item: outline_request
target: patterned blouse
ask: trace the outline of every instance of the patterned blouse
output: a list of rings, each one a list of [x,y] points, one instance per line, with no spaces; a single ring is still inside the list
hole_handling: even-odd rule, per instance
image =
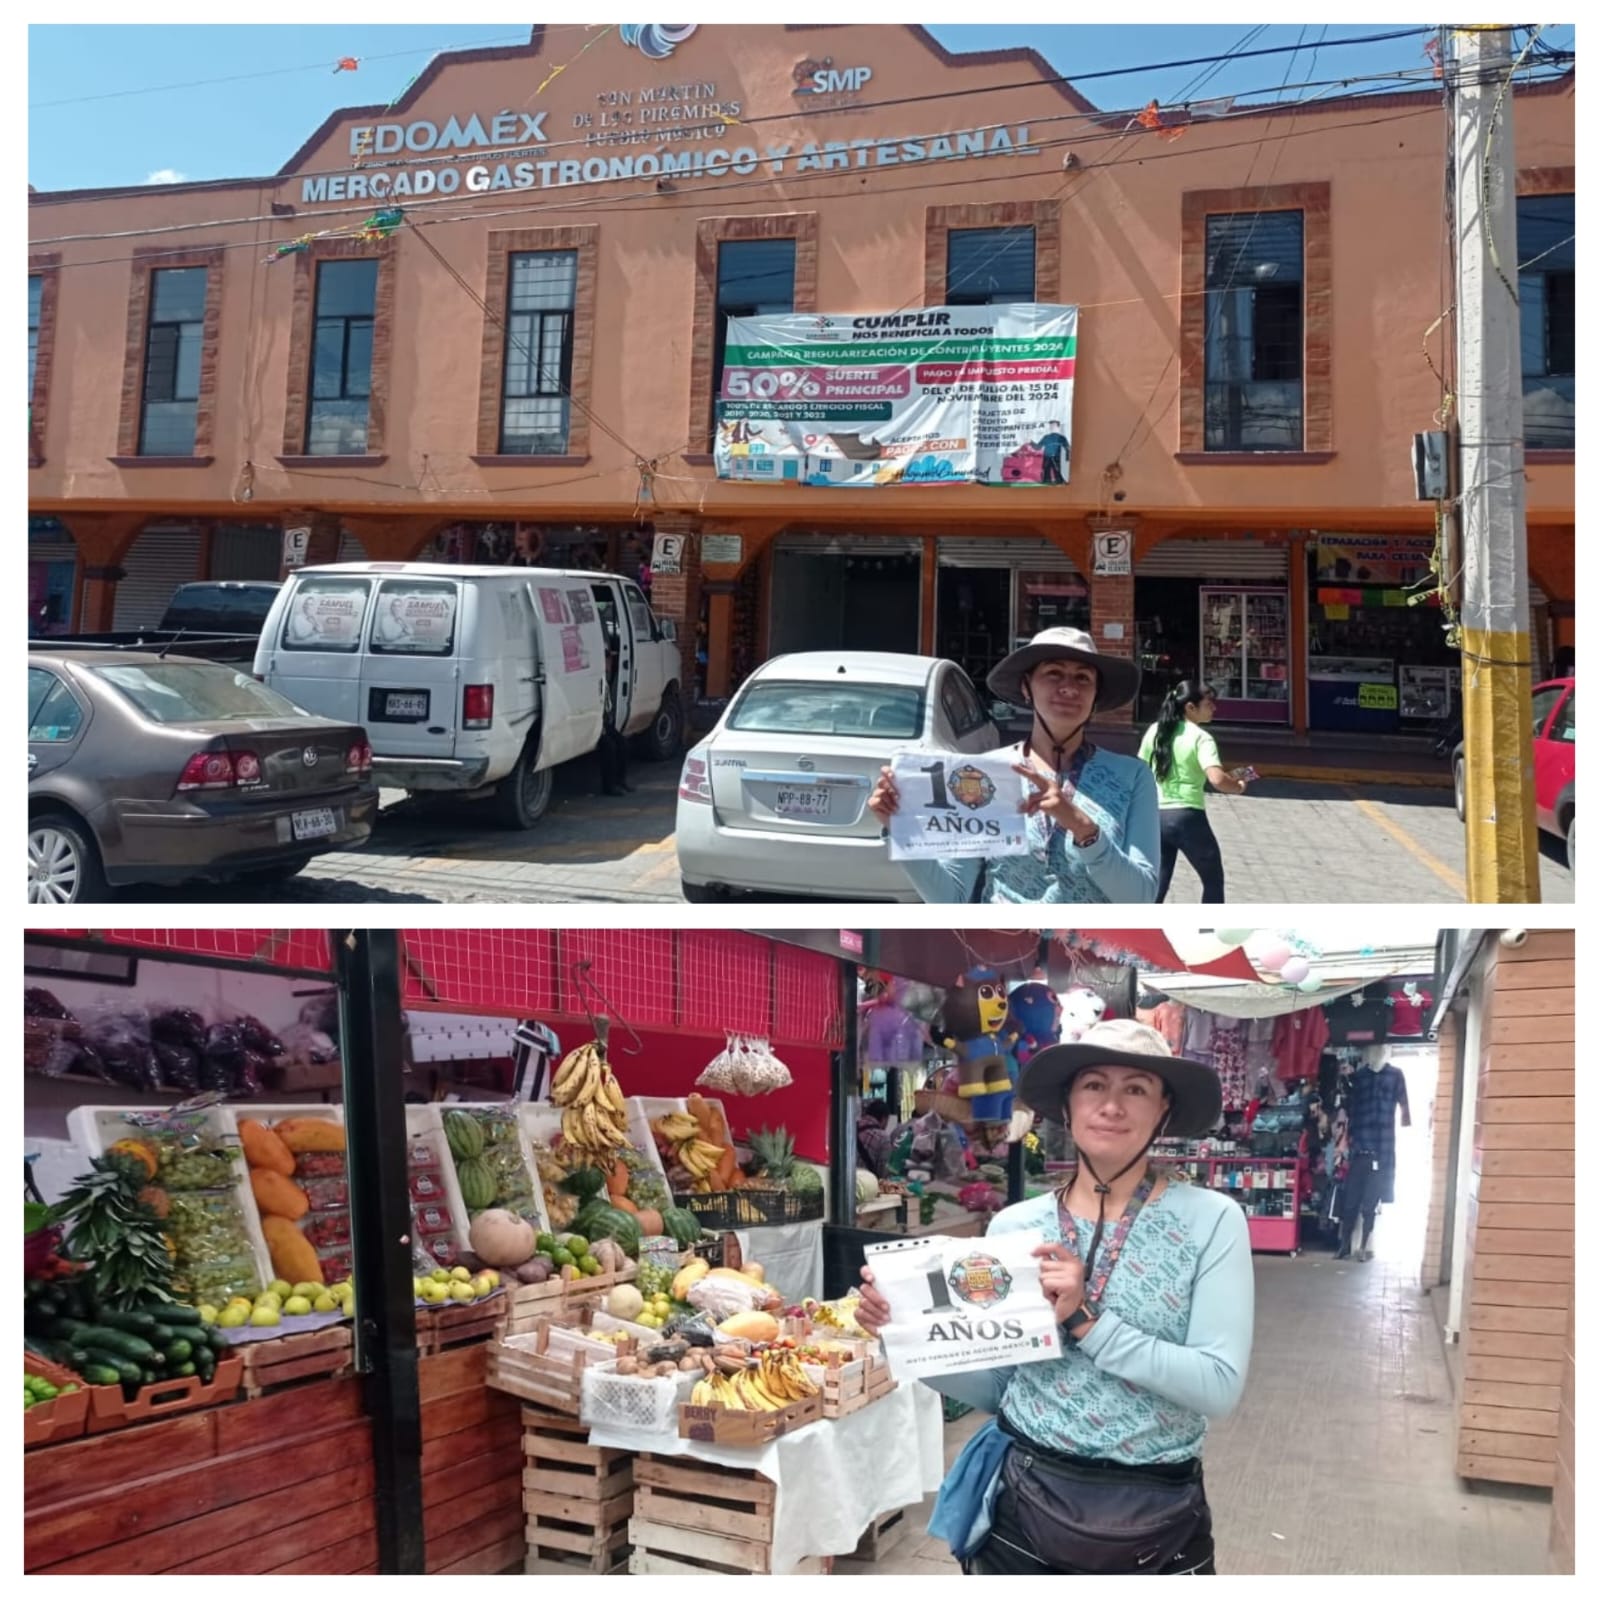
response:
[[[1074,1455],[1140,1464],[1177,1462],[1201,1455],[1208,1417],[1228,1414],[1242,1394],[1253,1334],[1253,1273],[1246,1217],[1237,1203],[1225,1194],[1183,1183],[1172,1183],[1136,1217],[1106,1288],[1097,1326],[1080,1341],[1065,1337],[1062,1358],[931,1382],[931,1386],[981,1408],[998,1411],[1017,1431],[1045,1446]],[[1007,1208],[993,1219],[989,1234],[1041,1229],[1050,1243],[1061,1239],[1058,1198],[1052,1194]],[[1079,1255],[1085,1255],[1093,1234],[1093,1222],[1076,1217]]]
[[[903,863],[903,868],[924,903],[971,903],[981,868],[987,866],[982,899],[988,903],[1048,903],[1053,902],[1154,903],[1160,856],[1159,796],[1151,769],[1141,761],[1094,746],[1084,765],[1073,802],[1097,823],[1101,836],[1086,848],[1077,848],[1066,831],[1039,814],[1027,819],[1028,853],[983,861],[976,859],[924,860]],[[997,753],[1019,763],[1025,760],[1023,743]]]

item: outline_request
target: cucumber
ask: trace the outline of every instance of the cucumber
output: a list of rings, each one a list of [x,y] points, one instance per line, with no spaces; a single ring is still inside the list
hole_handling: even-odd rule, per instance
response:
[[[115,1356],[99,1356],[91,1363],[99,1367],[108,1367],[117,1373],[116,1379],[126,1385],[131,1384],[136,1387],[144,1379],[140,1367],[134,1362]]]
[[[189,1361],[193,1353],[193,1345],[187,1338],[177,1338],[166,1344],[163,1351],[168,1365],[175,1366]]]
[[[169,1374],[146,1367],[140,1373],[140,1382],[146,1386],[164,1381]]]
[[[189,1327],[202,1325],[202,1319],[198,1310],[190,1306],[176,1303],[170,1303],[151,1306],[146,1313],[159,1322],[169,1326]]]
[[[222,1330],[214,1325],[205,1329],[205,1335],[212,1351],[219,1354],[223,1354],[229,1351],[232,1346],[230,1341]]]
[[[190,1361],[176,1368],[171,1374],[175,1377],[188,1377],[196,1375],[196,1364]]]
[[[125,1312],[102,1310],[97,1318],[98,1325],[138,1335],[153,1340],[159,1331],[159,1324],[154,1316],[143,1312]]]
[[[40,1323],[40,1334],[47,1338],[76,1344],[80,1333],[95,1330],[95,1324],[69,1318],[57,1317]]]
[[[87,1383],[98,1385],[112,1385],[121,1381],[121,1373],[116,1368],[93,1362],[87,1362],[75,1368]]]
[[[79,1324],[70,1335],[70,1343],[79,1348],[91,1346],[119,1355],[130,1361],[151,1361],[158,1355],[155,1347],[147,1339],[132,1333],[96,1324]]]

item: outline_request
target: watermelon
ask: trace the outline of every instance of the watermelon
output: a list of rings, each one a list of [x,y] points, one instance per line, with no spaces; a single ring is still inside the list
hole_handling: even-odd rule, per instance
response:
[[[700,1221],[689,1211],[679,1208],[666,1208],[660,1211],[665,1235],[671,1237],[681,1250],[687,1250],[697,1243],[701,1235]]]
[[[482,1156],[485,1141],[482,1126],[475,1118],[462,1111],[450,1110],[445,1113],[443,1123],[448,1143],[452,1153],[457,1162]]]
[[[479,1158],[469,1158],[458,1161],[457,1172],[463,1202],[470,1211],[478,1211],[493,1206],[498,1194],[498,1188],[494,1176],[485,1162]]]
[[[562,1180],[560,1186],[566,1192],[578,1197],[585,1202],[591,1201],[607,1192],[604,1172],[592,1167],[574,1170]]]
[[[642,1232],[635,1217],[603,1201],[594,1201],[581,1212],[574,1226],[590,1239],[612,1238],[631,1259],[638,1259]]]

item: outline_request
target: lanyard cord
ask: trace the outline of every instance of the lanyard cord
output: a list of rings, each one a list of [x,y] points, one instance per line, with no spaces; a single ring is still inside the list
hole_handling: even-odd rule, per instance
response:
[[[1169,1117],[1163,1116],[1149,1140],[1125,1165],[1108,1179],[1101,1179],[1085,1151],[1079,1145],[1077,1152],[1079,1162],[1094,1180],[1094,1191],[1099,1197],[1099,1208],[1095,1228],[1084,1264],[1084,1280],[1085,1296],[1092,1283],[1094,1264],[1103,1238],[1105,1227],[1105,1204],[1111,1185],[1145,1158],[1155,1142],[1163,1135]]]

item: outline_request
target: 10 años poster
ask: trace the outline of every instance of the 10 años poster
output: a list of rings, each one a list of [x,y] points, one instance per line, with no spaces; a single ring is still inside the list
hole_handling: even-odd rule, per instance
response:
[[[729,319],[715,442],[716,475],[726,479],[848,487],[940,483],[1046,487],[1069,482],[1077,321],[1077,307],[1021,304],[995,307],[947,307],[863,316],[788,314]]]

